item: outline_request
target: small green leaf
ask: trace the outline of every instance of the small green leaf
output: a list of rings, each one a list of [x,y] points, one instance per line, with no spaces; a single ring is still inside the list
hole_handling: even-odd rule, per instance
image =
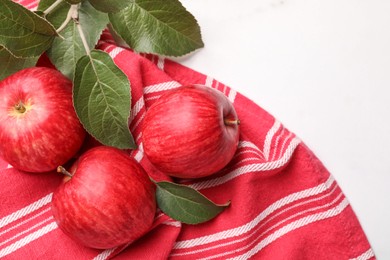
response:
[[[96,50],[92,50],[90,55],[86,55],[77,61],[74,81],[73,100],[76,112],[80,120],[88,132],[103,144],[116,147],[120,149],[131,149],[136,147],[135,143],[128,127],[128,119],[130,115],[130,105],[131,100],[130,91],[130,84],[127,77],[115,64],[109,55],[102,51]]]
[[[46,15],[46,19],[56,28],[58,28],[62,23],[65,19],[70,6],[71,5],[64,1],[59,4],[56,8]],[[37,10],[38,11],[34,12],[41,16],[44,16],[44,11],[52,5],[55,1],[56,0],[40,0],[38,4]]]
[[[54,39],[52,46],[48,49],[47,54],[53,64],[66,76],[72,80],[74,76],[74,71],[77,61],[86,54],[81,38],[76,27],[76,24],[72,19],[65,28],[60,33],[64,39],[58,38]],[[98,11],[91,6],[88,1],[83,1],[80,6],[79,11],[79,22],[82,27],[88,44],[90,49],[93,49],[99,39],[102,32],[106,27],[108,23],[108,18],[107,14]],[[66,18],[70,5],[65,2],[63,2],[53,11],[46,17],[57,29],[61,25]],[[39,4],[39,10],[44,10],[56,1],[54,0],[41,0]]]
[[[215,217],[231,204],[230,202],[220,205],[214,203],[196,190],[184,185],[177,184],[170,182],[162,181],[155,184],[157,185],[156,194],[157,202],[160,209],[166,214],[172,218],[187,224],[199,224],[210,220]]]
[[[36,63],[39,57],[21,58],[14,57],[11,53],[10,54],[7,50],[0,46],[0,62],[1,66],[0,73],[0,80],[1,80],[10,75],[22,69],[34,66]]]
[[[96,0],[89,0],[93,7],[102,12],[108,13],[112,13],[117,12],[127,7],[133,0],[112,0],[108,1]]]
[[[110,21],[115,31],[130,47],[139,52],[152,53],[168,56],[181,56],[204,46],[201,36],[200,28],[194,16],[186,10],[178,0],[133,0],[128,7],[119,12],[115,13],[109,14]]]
[[[54,38],[57,34],[53,26],[48,21],[31,11],[21,5],[10,0],[0,0],[0,46],[2,46],[15,56],[20,57],[34,57],[39,56],[50,47]]]

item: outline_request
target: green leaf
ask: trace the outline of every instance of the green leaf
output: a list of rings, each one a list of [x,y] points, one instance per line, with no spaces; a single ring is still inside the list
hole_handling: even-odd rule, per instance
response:
[[[56,8],[46,15],[46,19],[56,28],[60,27],[61,23],[62,24],[66,17],[70,6],[71,5],[64,1],[59,4]],[[42,16],[44,16],[44,11],[49,7],[55,2],[57,1],[53,0],[40,0],[38,6],[36,13]]]
[[[50,47],[54,38],[57,34],[53,26],[47,21],[37,14],[10,0],[0,0],[0,46],[2,46],[15,56],[20,57],[34,57],[39,56]]]
[[[128,126],[128,119],[130,115],[130,105],[131,100],[130,91],[130,84],[127,77],[114,63],[109,54],[98,50],[92,50],[90,55],[85,55],[77,62],[74,81],[73,100],[76,112],[80,120],[88,132],[103,144],[116,147],[120,149],[131,149],[136,147]]]
[[[79,59],[86,54],[81,38],[76,27],[76,24],[72,19],[65,28],[60,33],[64,39],[58,38],[54,39],[52,46],[48,49],[47,54],[51,61],[56,67],[60,71],[69,78],[73,80],[74,74],[74,70]],[[98,11],[91,6],[88,1],[83,1],[80,6],[79,11],[79,22],[85,35],[89,48],[93,49],[98,41],[102,32],[106,27],[108,23],[108,18],[107,14]],[[65,2],[63,2],[53,11],[46,17],[56,28],[60,27],[66,18],[70,5]],[[39,4],[39,10],[45,10],[56,1],[54,0],[41,0]]]
[[[181,56],[204,46],[201,36],[200,28],[194,16],[187,11],[178,0],[133,0],[128,7],[119,12],[115,13],[109,14],[110,21],[115,31],[130,47],[139,52],[152,53],[168,56]]]
[[[172,218],[187,224],[199,224],[210,220],[215,217],[231,204],[229,202],[222,205],[217,205],[196,190],[184,185],[177,184],[170,182],[162,181],[155,184],[157,185],[156,194],[157,202],[160,209],[166,214]]]
[[[93,7],[100,11],[108,13],[112,13],[117,12],[127,7],[133,0],[112,0],[108,1],[96,0],[89,0]]]
[[[36,63],[39,57],[22,58],[18,58],[14,56],[10,53],[4,48],[0,46],[0,62],[1,66],[0,73],[0,80],[1,80],[10,75],[22,69],[34,66]]]

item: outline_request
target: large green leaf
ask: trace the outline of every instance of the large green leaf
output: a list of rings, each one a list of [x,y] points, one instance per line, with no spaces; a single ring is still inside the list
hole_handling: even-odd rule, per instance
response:
[[[60,71],[69,78],[73,80],[74,74],[74,70],[78,59],[86,54],[80,35],[76,27],[76,24],[72,19],[65,28],[60,33],[64,39],[58,38],[54,39],[52,46],[48,49],[47,54],[52,62],[56,67]],[[91,6],[88,1],[83,1],[80,6],[79,11],[79,22],[82,28],[88,44],[89,48],[93,49],[99,39],[102,32],[106,27],[108,23],[108,18],[107,14],[98,11]],[[60,27],[63,22],[66,18],[70,5],[64,1],[53,11],[46,17],[56,28]],[[41,0],[39,4],[39,10],[44,10],[50,6],[56,0]]]
[[[224,209],[230,205],[230,202],[222,205],[216,204],[194,189],[184,185],[177,184],[170,182],[163,181],[161,182],[156,182],[157,187],[156,192],[156,197],[159,208],[166,214],[172,218],[187,224],[199,224],[210,220],[220,214]]]
[[[4,47],[15,56],[20,57],[32,57],[41,55],[46,50],[50,47],[54,38],[57,34],[53,26],[43,18],[19,4],[16,3],[10,0],[0,0],[0,46]]]
[[[127,7],[133,0],[112,0],[108,1],[96,0],[89,0],[89,1],[93,6],[95,8],[100,11],[104,12],[109,13],[117,12]]]
[[[36,63],[39,57],[19,58],[14,56],[5,49],[4,48],[0,46],[0,62],[1,66],[0,71],[0,80],[1,80],[10,75],[22,69],[34,66]]]
[[[84,56],[77,61],[74,82],[73,99],[76,112],[80,120],[88,132],[103,144],[116,147],[122,149],[129,149],[136,147],[128,126],[128,119],[130,115],[130,101],[131,103],[130,84],[128,78],[114,63],[109,54],[98,50],[92,50],[90,54]]]
[[[133,0],[128,7],[119,12],[115,13],[109,14],[109,18],[115,31],[130,47],[139,52],[152,53],[168,56],[181,56],[204,46],[201,36],[200,28],[193,15],[186,10],[178,0]]]

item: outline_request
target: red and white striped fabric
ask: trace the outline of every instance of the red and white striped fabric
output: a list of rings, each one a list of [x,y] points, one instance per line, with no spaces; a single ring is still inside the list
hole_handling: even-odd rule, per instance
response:
[[[104,32],[98,47],[110,54],[118,66],[126,73],[132,84],[132,108],[130,120],[130,127],[139,148],[129,154],[139,161],[151,176],[158,180],[167,178],[164,174],[154,169],[143,154],[140,126],[147,109],[166,90],[190,83],[205,84],[222,92],[233,102],[241,122],[241,136],[238,149],[231,163],[217,174],[206,179],[182,182],[198,190],[217,203],[223,203],[231,199],[231,206],[216,218],[206,223],[194,226],[182,224],[158,211],[153,228],[144,237],[132,244],[106,250],[95,250],[78,245],[59,230],[51,214],[50,205],[52,194],[63,178],[56,173],[34,174],[19,172],[0,159],[0,258],[5,259],[164,259],[305,259],[357,259],[361,260],[375,259],[374,253],[348,201],[332,176],[304,143],[271,115],[233,89],[215,80],[167,59],[152,55],[141,55],[115,45],[109,34]],[[37,3],[27,0],[20,3],[33,9]]]

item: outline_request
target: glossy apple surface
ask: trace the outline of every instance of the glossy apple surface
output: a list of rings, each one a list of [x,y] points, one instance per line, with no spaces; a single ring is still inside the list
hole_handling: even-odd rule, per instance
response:
[[[17,169],[30,172],[45,172],[56,169],[57,166],[65,163],[76,153],[81,146],[85,136],[85,131],[76,115],[72,101],[72,82],[56,70],[42,67],[34,67],[19,71],[0,82],[0,156]]]
[[[53,215],[60,229],[70,237],[79,243],[92,248],[105,249],[112,248],[136,240],[149,230],[153,222],[156,210],[155,187],[139,163],[119,149],[105,146],[100,146],[91,149],[84,153],[72,167],[69,172],[73,177],[65,177],[64,181],[54,193],[52,201],[52,209]]]
[[[147,157],[155,167],[171,176],[185,178],[198,178],[208,176],[222,169],[232,158],[237,148],[239,137],[239,121],[232,103],[220,91],[201,85],[188,85],[172,90],[162,96],[147,110],[142,127],[142,139],[144,151]]]

